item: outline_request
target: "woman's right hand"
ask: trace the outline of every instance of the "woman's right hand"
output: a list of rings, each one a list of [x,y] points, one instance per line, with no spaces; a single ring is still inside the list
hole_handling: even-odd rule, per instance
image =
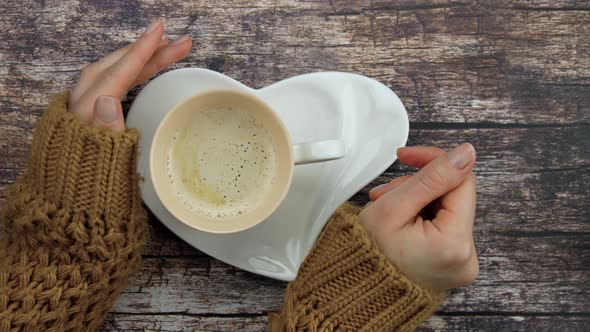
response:
[[[404,274],[419,284],[435,291],[441,291],[469,284],[475,280],[479,271],[479,265],[473,239],[473,224],[475,216],[476,194],[476,178],[472,171],[476,156],[474,148],[471,144],[462,144],[449,152],[433,147],[405,147],[398,150],[398,159],[405,164],[422,169],[416,174],[394,179],[389,183],[375,188],[370,192],[371,204],[360,213],[361,222],[387,258]]]

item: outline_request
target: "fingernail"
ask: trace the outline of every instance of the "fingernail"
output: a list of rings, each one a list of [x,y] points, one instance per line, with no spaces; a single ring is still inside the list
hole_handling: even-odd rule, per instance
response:
[[[161,41],[164,41],[168,39],[168,36],[165,34],[163,34],[161,38]]]
[[[180,37],[173,42],[172,45],[177,45],[182,43],[186,41],[186,39],[187,41],[189,37],[188,35],[184,35]]]
[[[155,30],[161,23],[161,20],[159,19],[157,19],[151,23],[146,29],[145,34],[148,34]]]
[[[110,123],[114,121],[118,118],[118,112],[117,107],[115,103],[115,99],[109,96],[101,96],[97,98],[96,107],[96,115],[97,119],[104,123]]]
[[[448,158],[451,163],[456,169],[461,170],[465,168],[472,160],[474,156],[475,151],[473,147],[470,143],[463,143],[452,150],[447,154]]]
[[[387,184],[381,184],[375,187],[370,190],[370,194],[372,192],[375,192],[379,190],[385,186]]]

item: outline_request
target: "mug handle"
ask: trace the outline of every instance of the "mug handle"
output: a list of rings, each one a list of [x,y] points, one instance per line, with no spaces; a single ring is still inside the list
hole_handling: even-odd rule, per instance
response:
[[[293,157],[295,165],[300,165],[305,164],[322,162],[344,158],[345,154],[345,146],[341,140],[326,140],[316,142],[302,143],[293,145]]]

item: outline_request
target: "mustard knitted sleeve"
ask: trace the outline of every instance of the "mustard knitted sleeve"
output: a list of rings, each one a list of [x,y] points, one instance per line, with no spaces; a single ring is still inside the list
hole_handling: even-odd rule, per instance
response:
[[[444,294],[435,294],[415,284],[403,275],[383,256],[360,224],[358,218],[359,208],[349,204],[345,204],[337,210],[307,257],[300,267],[296,279],[288,285],[282,310],[269,316],[269,326],[271,331],[411,331],[431,315],[442,301]]]
[[[4,230],[0,244],[0,331],[84,331],[97,329],[119,294],[125,287],[129,276],[138,265],[147,234],[146,215],[140,204],[136,166],[137,132],[130,130],[122,133],[94,128],[81,124],[73,114],[66,112],[68,94],[64,93],[55,97],[34,132],[31,154],[27,171],[9,190],[8,198],[0,214]]]

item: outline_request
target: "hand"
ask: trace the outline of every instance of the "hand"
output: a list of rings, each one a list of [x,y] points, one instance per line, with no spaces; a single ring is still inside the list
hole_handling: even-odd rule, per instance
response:
[[[164,33],[163,23],[159,20],[155,20],[135,42],[106,56],[100,60],[85,67],[81,72],[80,78],[70,95],[68,109],[79,117],[82,122],[119,131],[125,130],[125,126],[122,111],[121,101],[131,88],[142,83],[173,63],[185,57],[193,44],[189,36],[183,36],[170,44]]]
[[[436,291],[440,291],[466,285],[474,281],[479,271],[479,264],[473,240],[473,224],[475,215],[476,195],[476,178],[472,171],[475,160],[475,150],[471,144],[465,143],[448,152],[434,147],[406,147],[398,150],[398,158],[402,163],[422,169],[416,174],[393,179],[390,183],[374,188],[370,193],[372,203],[360,213],[361,222],[385,255],[401,272],[419,284]]]

